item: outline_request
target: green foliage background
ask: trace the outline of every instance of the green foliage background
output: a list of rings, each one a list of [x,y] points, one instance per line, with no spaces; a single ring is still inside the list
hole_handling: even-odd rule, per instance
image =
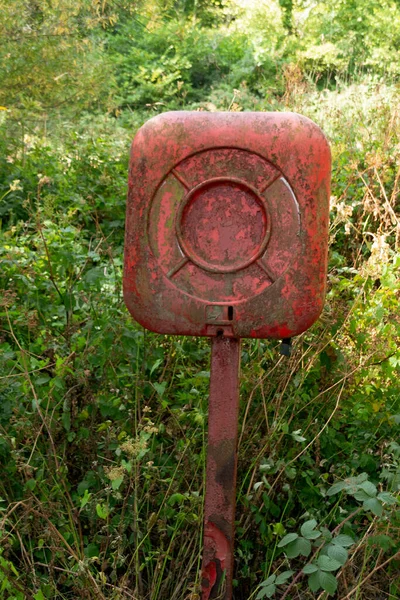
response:
[[[234,600],[270,597],[283,598],[397,599],[400,594],[400,517],[398,507],[400,483],[399,282],[400,96],[399,92],[400,10],[399,2],[367,0],[312,1],[200,0],[101,1],[97,0],[1,0],[0,91],[0,600],[87,599],[198,600],[209,375],[209,341],[152,335],[133,322],[124,307],[121,290],[125,201],[129,145],[137,128],[152,115],[168,110],[294,110],[312,118],[327,134],[334,154],[327,304],[318,323],[295,340],[292,358],[280,357],[276,341],[243,341],[235,583]]]

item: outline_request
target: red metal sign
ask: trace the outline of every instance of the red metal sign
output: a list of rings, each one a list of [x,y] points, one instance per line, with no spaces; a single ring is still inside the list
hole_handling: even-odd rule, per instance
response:
[[[222,327],[226,336],[259,338],[286,338],[301,333],[315,321],[323,306],[326,274],[330,153],[326,140],[319,128],[305,117],[290,113],[229,113],[173,112],[154,117],[140,129],[133,142],[130,168],[126,236],[124,289],[127,306],[135,319],[149,329],[161,333],[212,336]]]
[[[241,337],[264,338],[289,338],[306,330],[319,316],[324,300],[328,237],[330,166],[330,151],[326,140],[319,128],[307,118],[291,113],[229,113],[175,112],[154,117],[140,129],[133,143],[130,166],[125,249],[124,294],[127,306],[134,318],[147,328],[160,333],[211,336],[212,340],[209,422],[202,581],[202,600],[231,599],[232,591],[237,429],[239,400],[238,383]],[[284,353],[289,351],[287,339]]]

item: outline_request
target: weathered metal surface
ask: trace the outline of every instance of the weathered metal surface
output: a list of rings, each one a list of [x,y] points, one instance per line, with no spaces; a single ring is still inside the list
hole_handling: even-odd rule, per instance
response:
[[[230,600],[232,595],[234,529],[237,449],[239,391],[240,340],[219,335],[212,339],[208,440],[206,491],[204,513],[204,543],[202,577],[202,600],[209,600],[213,599]]]
[[[124,288],[125,301],[134,318],[147,328],[160,333],[215,336],[222,325],[226,337],[288,338],[305,330],[316,320],[323,306],[326,273],[330,158],[328,145],[320,129],[307,118],[291,113],[229,113],[173,112],[154,117],[139,130],[132,145],[126,232]]]

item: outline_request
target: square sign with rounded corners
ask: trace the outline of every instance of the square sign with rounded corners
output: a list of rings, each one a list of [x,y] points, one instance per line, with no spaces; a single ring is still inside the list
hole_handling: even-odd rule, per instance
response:
[[[136,320],[151,331],[167,334],[214,336],[221,332],[226,336],[257,338],[287,338],[305,331],[319,316],[324,303],[327,257],[329,212],[330,150],[322,131],[308,118],[292,113],[214,113],[178,111],[166,113],[151,119],[139,130],[133,142],[130,165],[125,250],[124,297],[129,310]]]

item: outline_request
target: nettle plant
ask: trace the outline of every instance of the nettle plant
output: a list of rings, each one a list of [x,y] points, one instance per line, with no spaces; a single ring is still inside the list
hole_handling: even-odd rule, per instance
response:
[[[300,534],[295,532],[286,534],[277,544],[278,548],[282,548],[287,558],[292,559],[302,556],[308,558],[311,554],[311,559],[294,577],[281,598],[286,598],[289,591],[300,579],[304,575],[308,576],[308,585],[311,591],[315,592],[321,589],[332,595],[336,592],[338,582],[334,573],[343,567],[347,561],[349,556],[348,549],[356,542],[350,535],[338,533],[345,522],[363,510],[372,512],[375,516],[380,517],[384,514],[384,505],[392,506],[398,503],[397,498],[389,492],[379,492],[376,486],[369,480],[367,473],[363,473],[358,476],[345,479],[332,485],[327,492],[327,497],[344,492],[363,504],[357,510],[338,525],[332,532],[324,526],[318,526],[316,519],[310,519],[303,523],[300,529]],[[277,591],[277,587],[288,582],[295,572],[290,569],[279,574],[273,574],[261,583],[256,599],[272,598]]]

